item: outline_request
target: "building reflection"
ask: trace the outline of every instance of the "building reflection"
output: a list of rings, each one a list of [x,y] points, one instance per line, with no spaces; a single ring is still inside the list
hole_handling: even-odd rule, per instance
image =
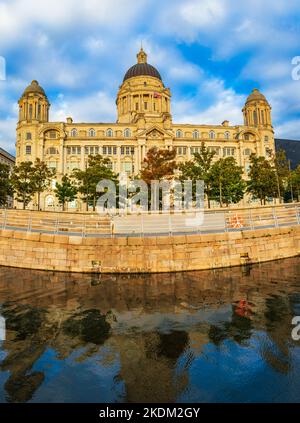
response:
[[[226,339],[241,344],[248,343],[254,332],[266,331],[270,342],[261,345],[261,358],[278,372],[288,373],[290,364],[289,348],[290,338],[290,324],[298,298],[293,295],[299,290],[300,261],[296,258],[244,268],[222,269],[210,271],[149,275],[103,275],[71,274],[0,268],[0,294],[1,314],[6,320],[6,340],[2,346],[7,355],[0,364],[1,370],[10,372],[5,387],[8,401],[19,402],[29,401],[44,381],[45,373],[34,370],[34,365],[50,346],[56,351],[58,359],[66,359],[76,350],[84,349],[79,359],[84,360],[97,354],[104,344],[119,361],[119,369],[115,377],[116,383],[124,382],[124,402],[174,402],[189,386],[189,370],[195,355],[199,355],[205,346],[211,343],[219,348]],[[204,310],[217,311],[225,308],[226,318],[211,322]]]

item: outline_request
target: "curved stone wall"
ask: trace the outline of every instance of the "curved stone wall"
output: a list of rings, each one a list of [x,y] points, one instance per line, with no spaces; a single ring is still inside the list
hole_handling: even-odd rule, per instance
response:
[[[57,271],[99,273],[115,273],[166,272],[196,270],[234,266],[295,256],[300,254],[300,225],[288,227],[232,232],[217,234],[189,235],[152,237],[84,238],[77,236],[54,235],[6,230],[0,231],[0,265],[6,266]]]

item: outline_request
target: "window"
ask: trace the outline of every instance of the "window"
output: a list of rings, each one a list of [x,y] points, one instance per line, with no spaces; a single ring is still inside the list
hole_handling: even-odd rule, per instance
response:
[[[216,137],[215,132],[214,131],[210,131],[209,134],[209,138],[211,139],[215,139]]]
[[[244,137],[244,138],[247,142],[250,138],[250,135],[249,134],[245,134]]]
[[[264,116],[264,112],[262,109],[261,114],[261,121],[263,125],[265,122]]]
[[[31,140],[32,138],[32,134],[29,132],[27,132],[26,135],[26,140]]]
[[[128,129],[125,129],[124,133],[124,137],[128,137],[127,138],[131,136],[131,132],[130,129],[126,128]]]
[[[209,152],[213,152],[216,154],[214,155],[219,155],[220,151],[220,148],[218,147],[212,146],[210,146],[207,148]]]
[[[113,165],[111,161],[109,161],[106,165],[107,168],[111,170],[113,170]]]
[[[32,119],[33,109],[32,105],[29,105],[29,119],[31,120]]]
[[[244,155],[246,156],[250,156],[251,154],[251,149],[248,148],[244,150]]]
[[[224,135],[224,138],[228,140],[230,138],[230,134],[227,130]]]
[[[54,147],[49,147],[46,153],[48,155],[54,155],[59,154],[58,150]]]
[[[144,110],[147,110],[148,106],[148,103],[146,102],[144,102]]]
[[[107,137],[113,137],[113,133],[112,129],[107,129],[106,134]]]
[[[57,138],[57,131],[51,130],[52,131],[48,131],[47,135],[50,137],[48,138],[55,139]]]
[[[93,128],[89,129],[89,130],[88,134],[89,132],[89,137],[95,137],[96,133],[94,129]]]
[[[72,171],[76,169],[79,169],[79,166],[77,162],[70,162],[68,163],[67,164],[67,169],[68,171]]]
[[[264,139],[265,142],[268,142],[269,141],[269,137],[267,136],[265,136]]]
[[[55,170],[57,166],[57,165],[56,161],[50,161],[52,162],[48,162],[48,167],[51,169]]]
[[[26,145],[25,150],[25,154],[27,155],[31,155],[31,146],[30,145]]]
[[[126,163],[122,163],[123,171],[125,171],[127,173],[132,173],[132,163],[128,162],[124,162]]]
[[[192,134],[192,135],[194,139],[199,139],[200,135],[199,136],[199,131],[198,130],[194,130]]]
[[[179,128],[176,132],[176,137],[178,138],[182,138],[183,137],[183,133]]]
[[[71,137],[76,137],[78,133],[77,131],[78,130],[74,128],[74,129],[71,130]]]
[[[187,149],[186,147],[180,147],[182,146],[178,147],[177,148],[177,154],[180,155],[186,155]]]
[[[235,154],[235,148],[227,147],[225,148],[223,148],[223,155],[224,157],[229,156],[234,156]]]
[[[139,105],[140,104],[136,103],[135,108],[136,111],[140,110],[139,109]]]
[[[68,154],[77,155],[75,154],[80,155],[81,153],[81,147],[77,146],[73,146],[71,147],[67,147],[67,154]]]
[[[201,147],[191,147],[190,152],[191,150],[191,154],[200,153]]]

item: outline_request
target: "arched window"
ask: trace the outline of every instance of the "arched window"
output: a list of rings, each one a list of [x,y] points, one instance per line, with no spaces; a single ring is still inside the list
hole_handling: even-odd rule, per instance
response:
[[[211,139],[215,139],[216,136],[214,131],[210,131],[209,134],[209,138]]]
[[[251,149],[247,148],[244,150],[244,155],[246,156],[250,156],[251,154]]]
[[[183,133],[182,130],[178,129],[176,132],[176,138],[182,138],[183,137]]]
[[[78,133],[77,130],[78,129],[73,128],[71,131],[71,137],[76,137]]]
[[[106,135],[108,137],[113,137],[113,130],[109,128],[108,130],[107,128]]]
[[[124,133],[124,137],[129,138],[127,137],[131,137],[131,132],[129,128],[128,128],[126,129],[125,129]]]
[[[224,135],[224,138],[228,140],[230,138],[230,134],[227,130]]]
[[[92,128],[90,129],[89,130],[89,137],[95,137],[96,133],[94,129]]]
[[[198,130],[194,130],[192,135],[194,139],[199,139],[200,135]]]

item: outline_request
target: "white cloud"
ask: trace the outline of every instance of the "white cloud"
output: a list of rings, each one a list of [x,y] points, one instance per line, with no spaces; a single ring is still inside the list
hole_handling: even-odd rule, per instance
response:
[[[59,95],[54,101],[51,107],[50,118],[53,121],[65,121],[68,116],[72,117],[75,122],[116,122],[116,108],[114,98],[107,93],[102,91],[99,91],[94,94],[79,98],[78,97]]]
[[[231,124],[242,124],[243,122],[242,108],[245,101],[245,97],[236,93],[232,88],[225,88],[224,81],[216,79],[207,79],[201,85],[198,90],[198,95],[189,99],[177,100],[173,101],[173,108],[174,122],[183,123],[206,124],[220,124],[225,120],[229,120]],[[210,97],[210,105],[206,108],[202,98],[203,95]]]

